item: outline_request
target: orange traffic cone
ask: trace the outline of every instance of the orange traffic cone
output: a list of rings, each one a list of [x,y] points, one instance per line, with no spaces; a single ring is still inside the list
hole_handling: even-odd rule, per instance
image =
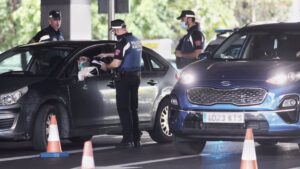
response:
[[[93,149],[91,140],[87,140],[89,141],[85,141],[84,146],[83,154],[82,159],[81,169],[95,169],[94,159],[93,154]]]
[[[52,115],[50,120],[49,133],[48,139],[47,152],[42,153],[41,152],[40,157],[65,157],[69,156],[69,154],[64,152],[62,152],[61,146],[58,129],[56,117],[55,115]]]
[[[257,165],[256,156],[254,140],[252,128],[248,129],[247,128],[246,133],[243,147],[243,151],[242,156],[240,169],[258,169]]]

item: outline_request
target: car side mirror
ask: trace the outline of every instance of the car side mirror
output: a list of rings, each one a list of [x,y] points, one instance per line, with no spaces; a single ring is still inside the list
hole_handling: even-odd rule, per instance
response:
[[[201,53],[198,57],[198,61],[199,59],[200,61],[209,59],[211,56],[210,52],[205,52]]]

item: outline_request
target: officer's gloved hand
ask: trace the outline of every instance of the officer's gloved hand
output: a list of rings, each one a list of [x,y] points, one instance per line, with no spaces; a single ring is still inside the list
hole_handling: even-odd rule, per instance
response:
[[[99,75],[99,71],[98,71],[97,67],[93,66],[89,67],[86,67],[79,71],[78,73],[78,77],[79,81],[83,81],[86,77],[90,77],[97,76]]]
[[[94,66],[97,66],[95,67],[101,68],[101,65],[105,63],[103,62],[99,59],[93,59],[91,63],[93,67]]]
[[[108,56],[108,55],[104,53],[101,53],[96,56],[94,57],[100,58],[104,58]]]
[[[99,58],[101,57],[94,57],[92,63],[94,60],[94,64],[95,62],[96,64],[100,62],[105,62],[103,63],[110,64],[112,62],[113,58],[111,57]]]

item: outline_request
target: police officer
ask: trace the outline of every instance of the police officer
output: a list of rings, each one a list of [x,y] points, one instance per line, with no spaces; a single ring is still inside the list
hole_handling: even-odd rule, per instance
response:
[[[193,11],[189,10],[183,10],[180,16],[176,19],[181,20],[181,24],[182,28],[187,29],[187,34],[183,36],[180,40],[175,52],[176,58],[176,63],[178,68],[180,69],[189,64],[197,60],[198,57],[202,52],[204,44],[204,37],[202,33],[199,29],[199,25],[195,22],[195,14]]]
[[[142,49],[142,45],[139,39],[138,39],[130,33],[127,32],[126,26],[124,21],[119,19],[111,21],[111,30],[117,38],[117,42],[116,44],[112,62],[109,64],[101,63],[101,70],[113,69],[116,71],[115,78],[117,108],[121,123],[122,129],[123,138],[121,142],[118,146],[121,147],[132,147],[130,146],[139,147],[140,145],[140,141],[141,131],[139,130],[138,107],[138,90],[140,83],[141,59]],[[99,56],[103,57],[108,56],[113,54],[102,54]]]
[[[64,38],[61,31],[59,29],[61,26],[61,21],[62,17],[61,16],[61,12],[57,10],[52,10],[49,12],[49,16],[48,20],[49,26],[43,29],[36,34],[29,42],[30,43],[38,42],[43,41],[60,41],[64,40]]]

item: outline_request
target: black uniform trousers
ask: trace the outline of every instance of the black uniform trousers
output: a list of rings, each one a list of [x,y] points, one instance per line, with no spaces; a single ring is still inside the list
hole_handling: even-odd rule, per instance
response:
[[[122,130],[123,138],[122,142],[125,142],[140,141],[140,136],[141,131],[139,129],[138,107],[138,90],[140,83],[140,72],[134,72],[130,73],[122,72],[124,73],[119,72],[119,78],[115,80],[116,90],[116,94],[117,108],[121,123],[122,127]]]

